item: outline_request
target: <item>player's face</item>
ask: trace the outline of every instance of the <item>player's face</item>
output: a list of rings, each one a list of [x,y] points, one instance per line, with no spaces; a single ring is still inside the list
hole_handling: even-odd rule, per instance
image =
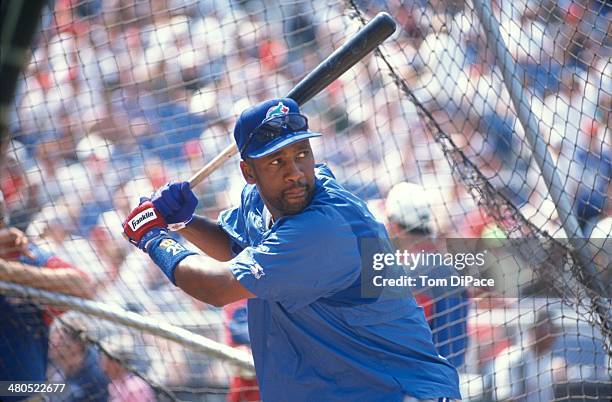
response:
[[[275,218],[285,215],[299,214],[309,204],[313,197],[315,188],[314,159],[309,141],[303,140],[285,147],[274,153],[265,157],[250,160],[248,164],[242,161],[241,166],[244,176],[248,183],[257,185],[258,190],[270,211]]]

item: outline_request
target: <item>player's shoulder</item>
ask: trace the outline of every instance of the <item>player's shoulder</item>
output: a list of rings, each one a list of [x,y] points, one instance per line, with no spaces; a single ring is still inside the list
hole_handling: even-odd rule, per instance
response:
[[[365,201],[343,187],[333,176],[326,166],[322,165],[317,176],[317,187],[314,198],[310,205],[306,208],[305,212],[317,211],[321,215],[327,218],[328,226],[333,228],[344,227],[346,233],[352,232],[353,236],[374,238],[387,237],[386,231],[381,223],[377,221],[373,214],[370,212]]]
[[[327,165],[322,164],[316,166],[317,187],[314,198],[309,208],[314,208],[335,209],[344,216],[354,218],[360,216],[365,218],[371,216],[366,204],[363,200],[345,188],[337,180]]]
[[[320,205],[335,205],[333,204],[343,205],[351,194],[339,183],[329,167],[325,164],[317,164],[315,168],[316,186],[315,196],[311,204]]]
[[[335,176],[327,164],[321,163],[315,165],[315,175],[317,179],[326,181],[331,180],[336,180]]]
[[[337,232],[346,224],[340,213],[333,208],[317,206],[312,204],[298,214],[281,217],[277,222],[277,227],[284,231],[291,229],[299,231],[304,235],[313,236],[321,236]]]
[[[315,239],[318,241],[332,241],[338,237],[351,237],[354,235],[350,224],[337,207],[327,204],[314,201],[301,212],[297,214],[284,216],[278,219],[273,227],[273,231],[280,237],[287,239]]]
[[[257,187],[253,184],[246,184],[243,188],[241,195],[241,205],[245,211],[255,208],[256,209],[261,209],[263,206],[263,200],[258,192]]]

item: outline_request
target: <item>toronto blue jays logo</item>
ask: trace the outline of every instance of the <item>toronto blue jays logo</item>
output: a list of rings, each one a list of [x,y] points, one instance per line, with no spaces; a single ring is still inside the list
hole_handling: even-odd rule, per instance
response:
[[[253,262],[253,263],[249,268],[251,272],[256,279],[260,279],[261,277],[265,275],[265,273],[263,269],[263,267],[256,262]]]
[[[285,105],[281,102],[280,102],[275,106],[269,108],[266,114],[266,119],[273,116],[280,116],[289,113],[289,107]]]

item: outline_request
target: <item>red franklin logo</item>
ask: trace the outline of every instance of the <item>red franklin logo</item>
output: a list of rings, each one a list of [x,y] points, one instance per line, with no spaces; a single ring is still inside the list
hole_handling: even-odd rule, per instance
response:
[[[148,222],[153,220],[156,219],[156,215],[154,211],[154,209],[150,208],[143,211],[137,215],[130,221],[130,225],[133,231],[134,230],[135,231],[142,226]]]

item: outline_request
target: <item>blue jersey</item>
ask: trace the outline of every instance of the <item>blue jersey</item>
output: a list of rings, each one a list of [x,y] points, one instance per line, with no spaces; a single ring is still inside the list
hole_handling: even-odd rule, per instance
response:
[[[447,360],[438,354],[432,342],[432,334],[421,310],[410,295],[401,298],[363,297],[361,290],[361,239],[378,237],[388,244],[388,236],[383,226],[374,219],[362,201],[341,187],[326,166],[317,166],[315,195],[309,206],[300,213],[278,219],[268,228],[264,219],[264,204],[255,186],[247,185],[243,191],[241,205],[220,215],[219,224],[230,236],[236,257],[231,262],[232,272],[240,283],[257,297],[248,301],[248,325],[257,376],[263,400],[323,401],[401,401],[406,394],[421,399],[444,397],[460,398],[457,372]]]

